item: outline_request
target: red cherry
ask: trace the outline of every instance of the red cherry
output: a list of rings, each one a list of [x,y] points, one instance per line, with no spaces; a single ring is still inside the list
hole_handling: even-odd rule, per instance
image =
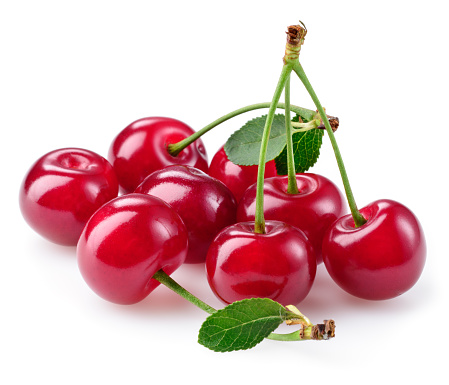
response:
[[[80,271],[87,284],[100,296],[109,301],[120,304],[131,304],[139,302],[158,286],[159,282],[151,278],[157,270],[163,269],[167,274],[171,274],[184,262],[188,247],[187,232],[184,224],[177,213],[166,203],[158,198],[140,194],[129,194],[117,198],[101,207],[90,219],[84,229],[77,246],[77,258]]]
[[[228,158],[224,150],[224,146],[222,146],[214,156],[209,167],[209,175],[221,181],[229,188],[236,198],[237,202],[239,202],[246,189],[257,181],[258,166],[242,166],[232,163]],[[274,160],[273,160],[266,163],[265,168],[265,178],[276,176],[276,169]]]
[[[417,218],[408,208],[397,202],[390,200],[378,200],[361,209],[360,212],[367,221],[364,225],[356,228],[351,215],[347,215],[339,219],[328,229],[323,242],[323,255],[324,263],[331,277],[342,289],[355,296],[366,299],[375,300],[389,299],[398,296],[411,288],[417,281],[424,267],[426,255],[426,246],[423,231]]]
[[[287,194],[288,176],[281,176],[265,179],[264,184],[264,217],[269,220],[277,220],[288,223],[302,230],[310,241],[316,253],[317,262],[322,263],[321,248],[325,232],[331,224],[345,213],[346,207],[344,197],[337,187],[328,179],[315,173],[296,174],[297,185],[299,190],[298,194]],[[238,205],[237,216],[237,221],[247,221],[254,220],[255,214],[256,185],[252,185],[245,193]]]
[[[55,243],[66,245],[76,245],[83,228],[90,217],[99,207],[117,196],[118,192],[118,182],[112,167],[107,160],[95,153],[87,150],[76,148],[64,148],[48,153],[35,162],[26,175],[20,189],[19,199],[22,215],[30,226],[43,237]]]
[[[178,142],[190,136],[194,133],[193,129],[181,121],[164,117],[149,117],[135,121],[122,130],[113,141],[109,150],[108,158],[113,166],[117,175],[121,189],[125,193],[131,192],[151,173],[166,166],[176,164],[186,164],[207,172],[208,168],[207,156],[204,144],[199,138],[194,143],[188,146],[176,156],[172,156],[167,150],[167,146]]]
[[[232,194],[226,186],[218,180],[193,167],[176,165],[164,168],[149,175],[136,190],[135,192],[156,196],[168,203],[177,211],[187,227],[189,240],[189,251],[185,263],[197,263],[204,262],[210,244],[216,235],[225,227],[235,223],[237,205]]]
[[[303,300],[309,292],[315,277],[317,267],[314,250],[302,231],[288,224],[277,221],[266,221],[266,234],[259,234],[254,232],[254,222],[242,222],[228,227],[221,232],[212,243],[207,255],[206,268],[208,281],[213,291],[223,302],[228,303],[252,297],[263,297],[270,298],[284,305],[295,304]]]

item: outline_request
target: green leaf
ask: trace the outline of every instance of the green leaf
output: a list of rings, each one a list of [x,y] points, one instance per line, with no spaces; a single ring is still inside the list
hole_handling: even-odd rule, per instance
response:
[[[232,134],[226,143],[224,149],[230,161],[235,164],[247,166],[248,165],[258,165],[259,161],[259,155],[263,132],[267,115],[262,116],[251,120]],[[283,114],[275,114],[272,123],[266,157],[266,162],[270,161],[278,156],[286,145],[286,141],[285,118]]]
[[[235,302],[214,313],[207,318],[200,329],[199,334],[198,342],[211,350],[218,352],[227,352],[237,350],[243,350],[251,348],[258,344],[279,326],[283,321],[287,319],[289,314],[288,310],[278,303],[270,299],[264,298],[252,298]]]
[[[324,130],[320,129],[314,129],[307,131],[294,133],[292,136],[295,167],[295,173],[301,173],[306,171],[310,168],[317,162],[320,152]],[[276,157],[275,162],[276,168],[278,175],[288,175],[287,160],[287,148],[285,147],[281,153]],[[310,121],[307,117],[302,117],[304,122]],[[298,116],[297,116],[291,120],[294,121],[299,121]]]

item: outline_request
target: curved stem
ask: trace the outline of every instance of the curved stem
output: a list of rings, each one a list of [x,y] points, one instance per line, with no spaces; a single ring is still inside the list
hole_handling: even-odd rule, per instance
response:
[[[216,312],[217,310],[202,301],[185,289],[174,280],[166,273],[162,270],[158,270],[153,276],[153,278],[196,306],[207,313],[212,314]],[[272,333],[266,338],[280,341],[296,341],[301,340],[294,336],[294,334],[299,332],[291,333],[291,337],[288,337],[288,335]]]
[[[280,97],[292,70],[292,64],[284,64],[281,74],[278,81],[266,119],[262,138],[259,159],[259,164],[257,178],[256,196],[255,219],[255,233],[265,234],[265,224],[263,208],[264,203],[263,198],[264,179],[266,155],[270,133],[275,111],[278,105]]]
[[[287,194],[298,194],[299,192],[297,185],[294,155],[293,149],[292,130],[290,111],[290,73],[285,85],[285,115],[286,135],[287,167],[288,175],[288,179]]]
[[[317,128],[319,127],[321,123],[319,119],[315,119],[305,123],[293,122],[291,122],[291,126],[294,128],[294,132],[297,131],[305,131]],[[296,128],[300,129],[302,130],[296,130]]]
[[[214,121],[185,139],[177,143],[169,144],[168,149],[169,153],[173,156],[177,156],[181,151],[200,137],[209,131],[213,128],[226,121],[241,114],[258,109],[269,108],[271,104],[270,102],[264,102],[246,106],[238,109],[227,114]],[[315,112],[295,105],[291,105],[290,110],[300,115],[309,114],[314,117]],[[283,103],[278,103],[277,108],[284,109],[286,105]]]
[[[152,277],[176,293],[196,306],[201,309],[210,314],[216,313],[216,310],[199,299],[185,289],[181,286],[175,281],[166,273],[162,270],[158,270]]]
[[[366,221],[359,211],[356,204],[342,158],[334,135],[328,119],[325,112],[302,67],[300,63],[298,62],[294,64],[293,69],[304,85],[311,97],[319,113],[324,124],[332,145],[339,169],[342,179],[347,199],[356,228],[362,226]]]
[[[267,339],[279,341],[299,341],[304,340],[300,335],[300,330],[293,331],[295,332],[284,334],[272,333],[266,337]]]

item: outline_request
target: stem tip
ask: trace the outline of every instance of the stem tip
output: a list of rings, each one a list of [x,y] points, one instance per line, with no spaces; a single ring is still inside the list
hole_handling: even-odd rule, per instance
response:
[[[295,46],[302,45],[305,37],[307,33],[307,30],[304,24],[300,21],[302,25],[292,25],[287,28],[287,43],[293,46]]]

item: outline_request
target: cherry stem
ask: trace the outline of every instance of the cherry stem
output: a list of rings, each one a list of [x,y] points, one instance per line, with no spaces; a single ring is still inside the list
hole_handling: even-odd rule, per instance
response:
[[[168,288],[193,304],[202,310],[209,314],[214,314],[217,310],[202,301],[185,289],[166,273],[161,269],[154,274],[152,278],[156,280]],[[312,339],[309,332],[309,337],[303,333],[300,333],[300,331],[296,331],[296,332],[285,334],[270,333],[270,335],[265,338],[280,341],[297,341],[309,339]],[[309,326],[313,327],[314,325]]]
[[[282,71],[277,84],[267,116],[262,137],[259,159],[257,179],[256,196],[255,219],[255,233],[265,234],[264,203],[263,195],[265,167],[266,156],[271,127],[274,118],[274,114],[279,102],[279,100],[292,71],[292,63],[288,63],[283,65]]]
[[[293,133],[297,132],[301,132],[310,131],[308,130],[319,128],[319,127],[321,123],[319,119],[315,119],[311,121],[304,123],[294,122],[290,122],[290,124],[293,128]]]
[[[196,306],[209,314],[214,314],[217,310],[208,305],[202,301],[185,289],[174,280],[166,273],[161,269],[154,274],[152,278],[156,280]]]
[[[327,340],[335,336],[335,328],[334,324],[330,329],[329,326],[329,321],[324,321],[324,323],[322,324],[302,326],[300,330],[297,330],[291,333],[286,334],[282,334],[272,333],[265,338],[278,341],[295,341],[318,340]],[[334,322],[331,320],[332,324]]]
[[[341,176],[350,210],[356,227],[359,227],[366,223],[366,219],[361,214],[357,207],[342,158],[336,140],[325,111],[320,102],[305,73],[299,61],[293,64],[293,70],[298,76],[307,90],[313,101],[320,115],[331,142]]]
[[[297,330],[291,333],[283,334],[281,334],[272,333],[266,338],[269,339],[279,341],[295,341],[306,340],[306,338],[301,338],[301,335],[300,330]]]
[[[196,132],[187,138],[175,143],[168,145],[168,149],[169,153],[173,156],[177,156],[182,150],[191,144],[196,140],[209,131],[220,124],[232,118],[242,114],[248,112],[259,109],[269,108],[271,104],[270,102],[264,102],[246,106],[238,109],[227,114],[214,121],[206,126],[200,130]],[[290,105],[290,110],[298,114],[307,113],[312,114],[315,112],[295,105]],[[285,103],[278,103],[277,108],[285,109]]]
[[[293,150],[292,130],[290,110],[290,73],[285,85],[284,95],[285,99],[285,115],[286,135],[287,167],[288,175],[288,179],[287,194],[298,194],[299,192],[297,185],[296,176],[294,155]]]

